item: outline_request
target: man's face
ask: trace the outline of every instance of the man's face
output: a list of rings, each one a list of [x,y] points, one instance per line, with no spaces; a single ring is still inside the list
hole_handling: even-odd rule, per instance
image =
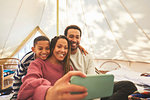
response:
[[[32,47],[32,50],[35,54],[37,59],[38,58],[39,58],[43,60],[47,59],[48,55],[49,57],[50,52],[49,41],[38,41],[35,45],[35,47]]]
[[[71,43],[71,51],[76,51],[80,43],[81,38],[80,35],[80,31],[76,29],[69,29],[67,33],[67,37]]]

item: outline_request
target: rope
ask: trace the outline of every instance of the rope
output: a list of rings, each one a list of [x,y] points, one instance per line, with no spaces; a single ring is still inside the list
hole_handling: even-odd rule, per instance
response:
[[[112,15],[113,15],[110,10],[110,9],[105,0],[103,0],[106,7],[108,8],[109,12],[109,13],[116,24],[120,27],[120,25]]]
[[[139,61],[135,60],[137,61],[133,60],[129,60],[131,61],[120,59],[93,59],[96,60],[110,60],[115,61],[128,62],[129,64],[132,63],[141,63],[150,64],[150,61],[145,61],[147,62],[143,61]]]
[[[11,32],[14,25],[18,16],[23,3],[23,0],[22,0],[16,15],[10,28],[8,32],[8,34],[5,42],[2,48],[2,51],[0,55],[2,57],[4,49],[6,45],[6,44]]]
[[[66,21],[65,21],[67,24],[65,26],[69,25],[68,24],[68,12],[69,7],[68,4],[68,0],[66,0]]]
[[[46,0],[45,1],[44,6],[42,12],[41,18],[40,19],[39,24],[40,26],[44,13],[44,12],[46,8],[46,3],[47,5]]]
[[[119,0],[121,4],[130,16],[139,29],[141,30],[146,37],[150,40],[150,38],[147,34],[137,22],[136,20],[132,15],[127,8],[123,3],[121,0]]]
[[[88,39],[91,37],[90,35],[89,37],[89,30],[88,26],[86,22],[85,12],[83,7],[84,7],[82,3],[81,4],[81,0],[80,0],[80,4],[82,9],[82,11],[84,22],[85,27],[87,31],[88,37]],[[89,44],[91,45],[88,47],[93,48],[93,45]],[[92,42],[91,38],[90,40],[88,40],[88,41]],[[90,49],[89,48],[89,50],[90,50]],[[92,50],[93,50],[93,49],[92,48]]]
[[[83,8],[83,4],[81,2],[81,0],[80,0],[80,4],[82,9],[82,13],[84,22],[84,24],[87,30],[87,35],[89,32],[88,27],[86,22],[85,13]],[[89,34],[88,37],[89,39]]]
[[[99,6],[103,15],[108,26],[112,34],[113,35],[118,46],[122,52],[125,58],[126,57],[129,61],[129,59],[121,47],[118,41],[115,36],[113,31],[108,21],[102,8],[99,0],[97,0]]]

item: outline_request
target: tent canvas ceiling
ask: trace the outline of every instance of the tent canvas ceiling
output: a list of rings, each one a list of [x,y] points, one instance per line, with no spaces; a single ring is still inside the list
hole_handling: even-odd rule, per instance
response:
[[[81,39],[81,45],[86,48],[90,52],[91,52],[96,59],[118,59],[122,60],[133,61],[150,62],[150,25],[149,21],[150,15],[150,0],[59,0],[59,34],[63,34],[65,27],[71,24],[75,24],[79,26],[82,30],[83,34]],[[32,31],[37,26],[41,27],[40,28],[50,39],[56,35],[57,35],[57,0],[0,0],[0,15],[1,13],[0,22],[0,41],[1,39],[0,48],[0,58],[9,57],[17,49],[20,44],[24,42],[24,40]]]

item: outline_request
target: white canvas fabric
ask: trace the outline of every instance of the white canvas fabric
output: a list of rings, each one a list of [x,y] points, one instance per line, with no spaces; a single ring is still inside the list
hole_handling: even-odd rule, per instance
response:
[[[81,44],[88,52],[92,53],[95,59],[116,59],[130,61],[150,62],[150,25],[149,21],[150,15],[150,0],[138,0],[138,2],[135,0],[59,0],[59,34],[63,34],[65,27],[71,24],[75,24],[79,26],[82,30],[83,34],[82,35]],[[57,0],[12,0],[14,1],[6,0],[0,0],[0,11],[1,15],[0,20],[0,42],[1,40],[0,47],[0,58],[9,57],[18,47],[24,40],[32,31],[38,25],[42,30],[50,39],[56,35],[57,35]]]

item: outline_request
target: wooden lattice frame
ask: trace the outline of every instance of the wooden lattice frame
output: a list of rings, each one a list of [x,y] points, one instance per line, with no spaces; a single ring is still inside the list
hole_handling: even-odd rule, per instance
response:
[[[0,90],[3,90],[11,86],[12,86],[12,81],[7,85],[4,84],[4,82],[5,82],[11,78],[14,74],[9,75],[5,77],[4,78],[3,71],[5,69],[11,69],[13,65],[14,66],[17,66],[19,62],[19,59],[15,58],[1,58],[0,61]]]

